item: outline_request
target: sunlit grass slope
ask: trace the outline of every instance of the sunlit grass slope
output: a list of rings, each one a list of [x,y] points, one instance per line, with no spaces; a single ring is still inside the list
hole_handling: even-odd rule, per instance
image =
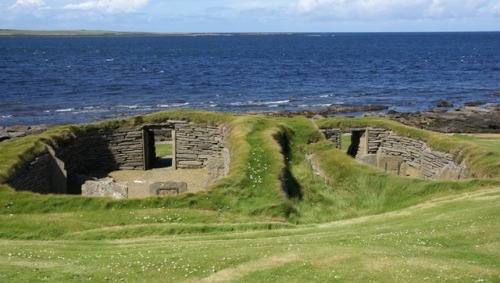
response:
[[[312,122],[301,117],[283,120],[294,132],[290,136],[290,154],[288,155],[290,171],[299,187],[301,198],[294,201],[297,219],[291,218],[300,222],[321,222],[372,214],[395,210],[419,203],[440,195],[454,194],[486,186],[500,184],[499,180],[477,180],[473,179],[464,181],[428,181],[391,175],[366,165],[361,164],[342,152],[334,148],[332,144],[320,136],[315,135],[315,127]],[[385,122],[377,120],[374,126],[383,126],[396,130],[400,127],[407,131],[406,127],[396,123],[381,124]],[[319,177],[313,174],[310,163],[306,160],[306,156],[310,157],[314,165],[320,169],[325,177]],[[366,125],[371,125],[371,119],[351,122],[352,118],[344,121],[351,123],[350,127]],[[469,143],[468,147],[477,151],[487,151],[492,149],[480,148],[476,145]],[[416,133],[406,132],[408,136],[417,137],[423,133],[415,129]],[[439,134],[432,134],[452,144],[448,137]],[[400,134],[405,134],[402,130],[398,130]],[[498,148],[494,154],[499,154]]]
[[[500,188],[495,188],[439,198],[396,212],[310,226],[301,225],[286,229],[262,227],[254,231],[232,231],[223,229],[234,226],[228,222],[251,223],[255,218],[225,214],[209,213],[192,209],[138,209],[125,211],[110,211],[103,213],[87,211],[58,214],[1,214],[0,221],[2,228],[19,223],[43,221],[41,225],[83,226],[64,235],[53,235],[51,240],[0,240],[0,282],[68,282],[72,281],[191,282],[329,282],[337,280],[351,282],[441,282],[445,281],[464,282],[497,282],[500,275],[499,265],[500,237],[498,222],[500,215]],[[218,232],[192,231],[183,235],[167,233],[146,238],[140,231],[166,230],[181,223],[198,223],[206,221],[216,223],[222,228]],[[119,229],[131,230],[130,237],[113,237]],[[119,219],[124,223],[115,227],[106,227],[112,220],[106,218]],[[21,230],[38,230],[25,226]]]

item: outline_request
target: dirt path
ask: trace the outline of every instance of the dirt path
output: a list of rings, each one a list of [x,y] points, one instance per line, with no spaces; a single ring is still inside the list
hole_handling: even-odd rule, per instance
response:
[[[298,256],[294,254],[285,254],[283,255],[275,255],[270,257],[257,260],[246,263],[233,267],[224,269],[217,272],[208,277],[195,281],[198,282],[230,282],[235,279],[240,278],[248,274],[259,270],[268,269],[280,266],[298,260]]]
[[[188,192],[196,192],[204,189],[204,186],[207,179],[207,169],[182,169],[174,170],[170,167],[165,168],[160,168],[143,171],[144,170],[122,170],[109,173],[108,175],[113,178],[115,182],[127,182],[128,190],[128,198],[142,198],[151,196],[149,190],[149,185],[156,182],[174,181],[177,182],[186,182],[187,186]]]

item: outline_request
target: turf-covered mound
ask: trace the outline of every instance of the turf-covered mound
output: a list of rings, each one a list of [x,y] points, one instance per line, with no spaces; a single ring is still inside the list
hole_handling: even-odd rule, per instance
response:
[[[1,187],[0,194],[5,205],[0,207],[1,213],[51,213],[58,212],[126,210],[144,208],[200,209],[212,212],[264,217],[272,222],[317,223],[397,210],[429,200],[435,197],[498,185],[499,152],[497,139],[479,139],[468,136],[449,136],[415,129],[382,119],[364,118],[333,118],[314,122],[301,116],[287,118],[256,115],[239,115],[194,111],[169,111],[117,121],[112,121],[89,125],[76,125],[56,127],[40,135],[0,142],[0,175],[4,181],[11,177],[22,164],[45,150],[44,144],[55,145],[73,137],[76,133],[98,127],[159,122],[171,119],[183,119],[199,123],[216,124],[224,123],[229,129],[227,141],[231,156],[231,167],[228,176],[218,181],[208,190],[198,193],[162,198],[154,197],[142,200],[132,199],[119,201],[107,199],[90,199],[79,196],[47,195],[14,192],[6,186]],[[472,179],[464,181],[430,181],[405,178],[391,175],[357,162],[325,140],[318,127],[362,127],[371,126],[388,128],[400,134],[423,140],[435,148],[452,154],[457,158],[465,161],[476,177],[487,177],[488,179]],[[319,176],[317,170],[323,172]]]

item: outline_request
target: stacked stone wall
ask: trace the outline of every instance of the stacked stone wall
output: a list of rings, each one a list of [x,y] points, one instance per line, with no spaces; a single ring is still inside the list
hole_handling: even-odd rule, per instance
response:
[[[225,135],[227,131],[225,127],[205,126],[197,125],[193,123],[178,123],[175,125],[176,135],[176,160],[177,168],[186,168],[190,169],[199,168],[205,168],[208,164],[210,159],[219,159],[226,160],[223,156],[223,150],[225,147]]]
[[[368,140],[367,145],[367,153],[370,154],[376,154],[380,147],[384,139],[387,137],[388,133],[385,129],[377,128],[368,128],[367,131]]]
[[[425,142],[415,139],[399,136],[393,132],[382,128],[367,128],[364,137],[368,139],[365,141],[366,149],[363,149],[364,154],[355,156],[358,160],[397,174],[428,179],[462,179],[466,177],[466,166],[463,164],[456,164],[453,159],[452,155],[438,151],[432,150]],[[337,141],[342,134],[341,129],[323,129],[322,131],[327,139],[331,141],[337,146]],[[360,131],[360,129],[349,129],[345,132]]]
[[[22,169],[18,171],[14,177],[10,180],[9,184],[13,187],[19,190],[24,190],[47,194],[48,193],[67,193],[67,187],[66,180],[67,174],[62,161],[57,158],[53,149],[47,146],[47,152],[39,156],[35,157],[29,162],[26,163]]]
[[[46,168],[50,168],[50,158],[48,153],[42,155],[37,157],[33,160],[25,165],[22,169],[18,171],[16,175],[9,183],[9,185],[19,190],[27,190],[35,192],[40,193],[46,194],[51,192],[50,179],[50,171]]]
[[[109,141],[109,148],[119,170],[139,170],[144,169],[144,159],[143,136],[142,126],[137,126],[135,127],[123,127],[114,130]]]
[[[166,128],[164,129],[158,129],[154,131],[155,133],[155,142],[171,142],[172,140],[172,129]]]
[[[227,174],[229,166],[229,152],[225,147],[225,138],[228,128],[203,125],[199,125],[185,121],[169,121],[163,124],[157,125],[142,125],[88,130],[78,134],[67,142],[58,145],[52,155],[48,153],[37,157],[27,163],[9,182],[14,188],[21,190],[29,190],[41,193],[66,193],[66,184],[61,188],[55,185],[57,177],[58,182],[64,182],[60,174],[55,174],[51,168],[59,166],[64,172],[63,177],[67,179],[66,170],[72,180],[66,183],[79,182],[80,175],[91,175],[95,173],[104,173],[115,170],[141,170],[145,169],[144,146],[144,132],[151,127],[155,129],[160,128],[169,131],[175,130],[175,162],[176,168],[194,169],[205,168],[210,164],[210,169]],[[222,173],[217,173],[218,177]]]
[[[144,170],[144,155],[143,132],[144,127],[151,127],[151,125],[141,125],[133,127],[123,127],[111,129],[101,129],[92,131],[76,138],[68,144],[60,148],[58,155],[66,164],[68,170],[80,172],[92,172],[98,169],[102,171],[119,170]],[[176,161],[177,168],[204,168],[207,164],[208,160],[212,158],[222,158],[222,151],[225,146],[223,128],[212,126],[203,126],[185,121],[170,121],[162,126],[176,131],[175,139]]]
[[[335,148],[340,149],[342,146],[342,133],[341,129],[320,129],[321,132],[325,135],[326,139],[330,141],[334,144]]]
[[[446,154],[441,152],[428,150],[422,154],[421,164],[420,171],[423,177],[430,179],[462,179],[466,178],[466,166],[463,164],[456,164],[450,154]]]
[[[69,142],[59,147],[56,153],[61,160],[63,160],[68,171],[83,173],[90,173],[98,171],[106,171],[132,169],[143,169],[143,156],[142,131],[140,127],[120,127],[122,128],[92,130],[88,132],[76,137]]]
[[[405,162],[409,163],[417,168],[420,161],[420,159],[426,147],[425,143],[421,141],[414,139],[403,137],[398,136],[391,132],[380,133],[377,137],[379,148],[375,153],[383,153],[388,155],[397,156],[402,156]]]
[[[466,169],[464,165],[457,165],[453,160],[453,155],[433,150],[429,147],[424,142],[406,137],[402,137],[395,134],[393,132],[387,131],[386,133],[382,133],[379,137],[381,141],[379,150],[376,154],[381,155],[397,156],[401,157],[405,167],[410,167],[414,169],[419,173],[417,177],[429,179],[461,179],[465,178]]]

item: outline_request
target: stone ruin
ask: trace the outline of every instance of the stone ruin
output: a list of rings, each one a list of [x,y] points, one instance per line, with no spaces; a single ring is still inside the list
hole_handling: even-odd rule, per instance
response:
[[[27,190],[39,193],[80,194],[87,196],[98,196],[118,198],[127,198],[126,186],[111,180],[97,180],[93,175],[119,170],[148,170],[155,167],[156,158],[155,147],[155,141],[161,140],[158,135],[169,138],[172,145],[172,155],[171,166],[175,169],[207,169],[209,177],[205,186],[207,187],[216,180],[228,174],[229,168],[229,151],[226,147],[225,141],[227,130],[224,126],[199,125],[188,121],[169,120],[162,123],[131,126],[95,127],[81,132],[63,144],[59,144],[54,148],[47,146],[47,152],[28,161],[25,165],[8,183],[17,190]],[[153,195],[165,195],[178,194],[187,191],[186,185],[169,182],[161,184],[153,184],[150,189]]]
[[[47,146],[47,152],[30,160],[7,182],[17,190],[27,190],[39,193],[74,194],[103,197],[128,198],[128,193],[126,185],[109,180],[98,180],[93,177],[97,172],[102,173],[120,170],[148,170],[156,166],[155,142],[167,138],[173,147],[171,165],[175,169],[206,169],[208,177],[204,187],[207,187],[218,179],[228,174],[230,158],[226,143],[227,128],[223,126],[213,126],[201,125],[187,121],[169,120],[161,123],[126,126],[90,127],[78,133],[68,141],[53,148]],[[342,135],[348,132],[351,136],[351,143],[347,153],[358,160],[394,174],[427,179],[466,179],[466,168],[464,164],[456,164],[450,154],[433,150],[423,142],[415,139],[400,136],[389,130],[378,128],[356,128],[354,129],[322,129],[323,134],[338,148],[342,148]],[[181,182],[165,182],[154,183],[149,186],[149,194],[155,196],[176,195],[187,191],[186,184]]]
[[[451,154],[433,150],[422,141],[406,137],[402,137],[389,130],[378,128],[355,128],[351,129],[322,129],[323,135],[329,140],[339,149],[342,147],[342,133],[350,133],[351,137],[351,143],[347,153],[361,162],[377,167],[387,172],[399,175],[404,176],[435,180],[442,179],[458,180],[466,178],[466,168],[465,164],[459,164],[455,163]]]

